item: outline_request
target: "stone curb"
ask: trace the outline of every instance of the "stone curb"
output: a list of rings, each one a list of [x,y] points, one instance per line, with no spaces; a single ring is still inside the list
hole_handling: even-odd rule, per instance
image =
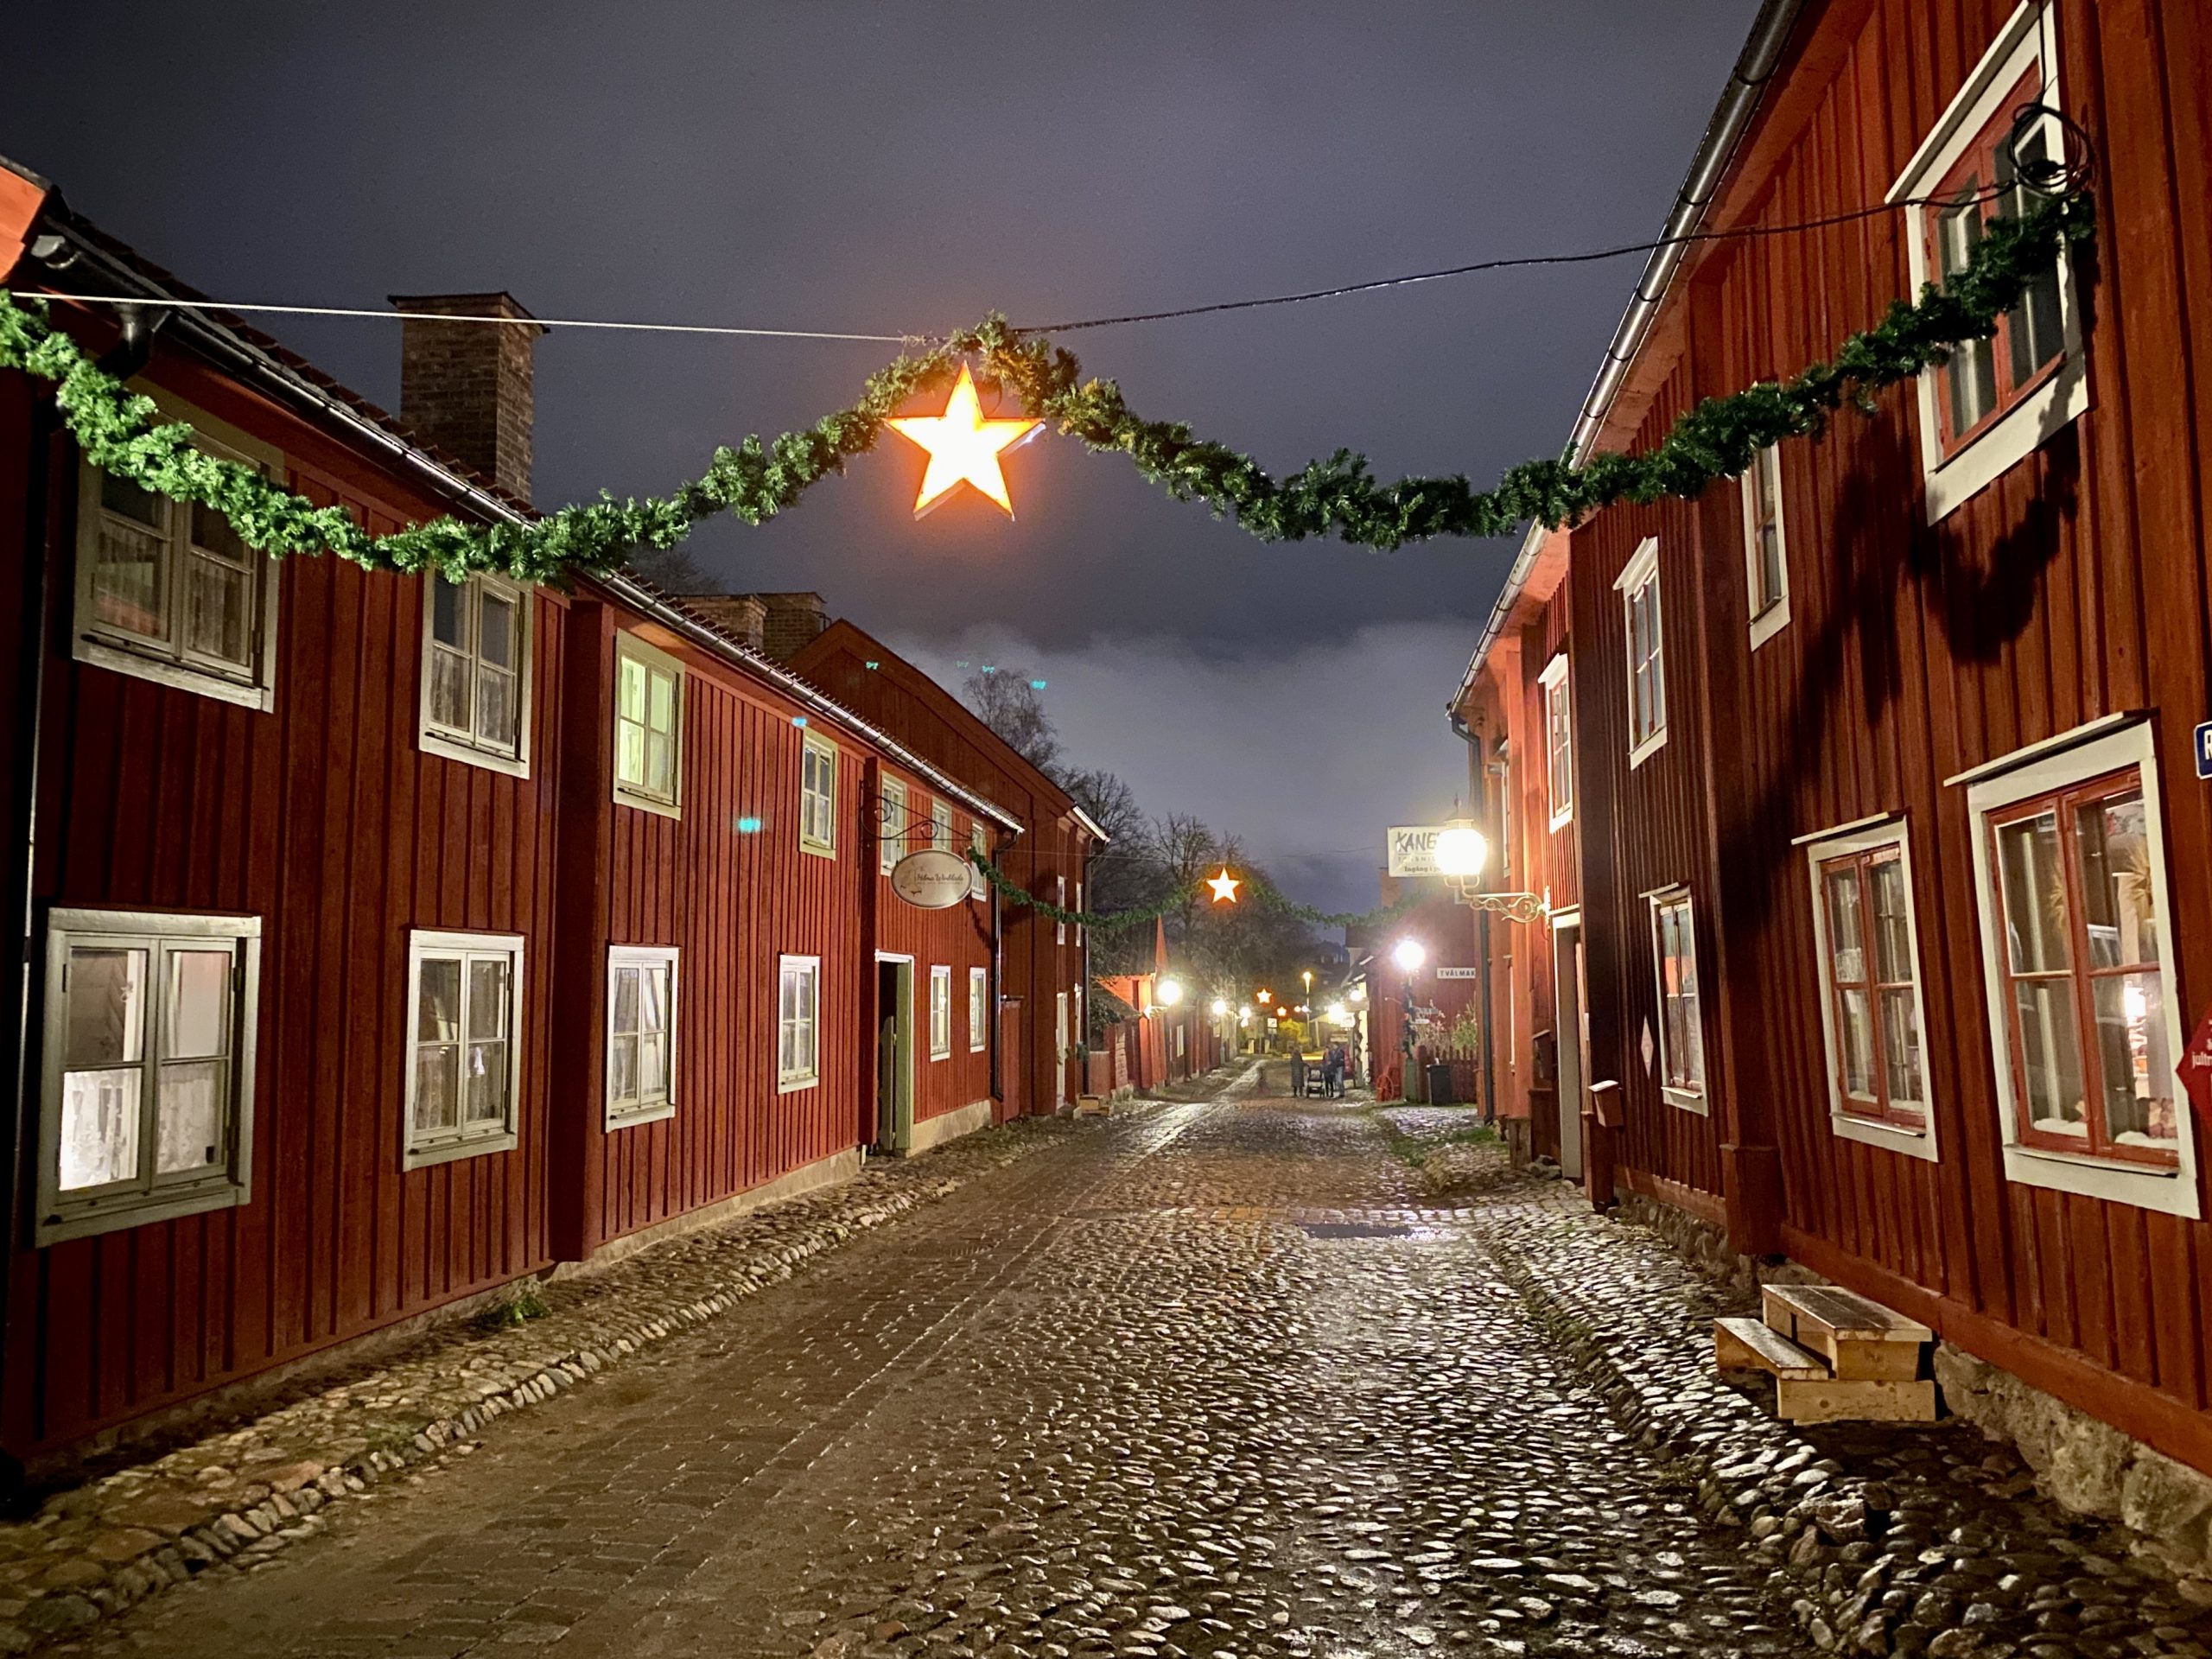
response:
[[[1058,1139],[1075,1128],[1068,1122],[1024,1120],[947,1145],[913,1162],[873,1166],[855,1178],[650,1247],[597,1274],[543,1285],[547,1315],[487,1336],[455,1325],[428,1337],[422,1351],[169,1453],[53,1496],[28,1522],[0,1525],[0,1655],[22,1655],[54,1639],[74,1636],[151,1596],[226,1563],[249,1569],[324,1527],[323,1509],[464,1447],[496,1420],[543,1403],[675,1335],[719,1318],[838,1245],[936,1201]]]

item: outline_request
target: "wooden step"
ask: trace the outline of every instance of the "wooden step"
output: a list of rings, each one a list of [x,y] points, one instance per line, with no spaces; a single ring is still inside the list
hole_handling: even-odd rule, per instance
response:
[[[1825,1382],[1830,1380],[1830,1370],[1821,1358],[1759,1320],[1743,1316],[1717,1319],[1714,1325],[1717,1369],[1723,1370],[1758,1370],[1774,1375],[1777,1379]]]
[[[1853,1292],[1830,1286],[1767,1285],[1762,1288],[1762,1313],[1766,1325],[1824,1357],[1836,1378],[1842,1381],[1910,1382],[1920,1378],[1923,1348],[1935,1336],[1930,1329]]]
[[[1786,1421],[1797,1423],[1847,1421],[1934,1422],[1937,1414],[1934,1382],[1927,1380],[1781,1379],[1777,1380],[1777,1413]]]

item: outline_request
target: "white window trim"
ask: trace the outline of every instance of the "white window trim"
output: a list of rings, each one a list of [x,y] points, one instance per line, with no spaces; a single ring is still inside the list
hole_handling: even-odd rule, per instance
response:
[[[950,803],[941,797],[933,799],[931,808],[931,836],[930,844],[933,849],[950,851],[954,844],[953,815]]]
[[[799,844],[803,853],[834,859],[836,849],[839,747],[834,741],[809,728],[803,734],[800,779]],[[816,836],[809,828],[808,794],[804,779],[806,755],[810,753],[828,763],[829,788],[827,791],[829,833],[826,837]]]
[[[2037,391],[1946,461],[1939,416],[1940,370],[1931,368],[1918,378],[1919,425],[1928,523],[1937,523],[2029,455],[2089,408],[2089,391],[2080,325],[2081,312],[2074,263],[2060,255],[2060,308],[2065,356],[2058,369]],[[1999,114],[2012,88],[2031,67],[2040,65],[2044,103],[2062,111],[2054,7],[2028,0],[2009,19],[1887,194],[1892,203],[1921,197],[1948,174],[1976,137]],[[1909,205],[1905,239],[1912,292],[1929,280],[1925,207]]]
[[[35,1247],[250,1203],[262,922],[255,916],[192,915],[57,907],[48,912],[39,1098]],[[69,944],[99,938],[229,940],[239,957],[233,984],[229,1157],[215,1172],[130,1193],[107,1189],[105,1197],[68,1199],[59,1190],[61,1079],[66,1055],[63,1027],[67,1010],[60,990]],[[149,1016],[159,1019],[161,987],[149,983]]]
[[[427,575],[420,581],[423,592],[422,643],[418,677],[418,748],[426,753],[521,779],[529,778],[533,696],[536,599],[534,588],[480,573],[470,579],[468,589],[487,585],[508,591],[515,598],[518,635],[517,658],[517,741],[513,751],[480,744],[459,733],[434,726],[430,715],[430,671],[435,580]]]
[[[1055,903],[1056,908],[1064,911],[1067,908],[1067,881],[1065,874],[1056,877],[1056,892]],[[1056,918],[1056,946],[1065,946],[1066,943],[1066,922],[1063,919]]]
[[[969,1052],[982,1052],[987,1046],[989,1018],[988,976],[987,968],[971,966],[969,970]]]
[[[607,708],[607,716],[613,723],[614,750],[609,768],[614,802],[670,818],[682,817],[683,778],[685,753],[684,734],[688,699],[688,674],[682,660],[625,629],[616,634],[614,687]],[[665,798],[621,781],[620,772],[620,665],[625,657],[674,675],[671,741],[671,794]]]
[[[887,777],[880,785],[878,830],[879,839],[879,874],[887,875],[893,870],[902,855],[910,823],[908,789],[903,780]]]
[[[1748,601],[1756,601],[1759,589],[1758,526],[1755,518],[1753,480],[1764,455],[1775,456],[1774,522],[1776,530],[1779,593],[1769,608],[1751,616],[1749,622],[1749,649],[1754,652],[1788,626],[1790,620],[1790,585],[1788,551],[1786,502],[1783,486],[1781,456],[1778,444],[1755,454],[1751,467],[1738,480],[1744,527]]]
[[[977,818],[971,822],[970,847],[975,855],[988,857],[988,833],[982,819]],[[989,884],[982,870],[970,863],[970,898],[971,901],[981,901],[988,896]]]
[[[1660,719],[1654,731],[1640,742],[1632,741],[1636,725],[1635,650],[1631,609],[1636,594],[1648,583],[1657,583],[1659,539],[1653,536],[1643,538],[1613,585],[1623,599],[1624,663],[1627,671],[1625,688],[1629,733],[1632,738],[1628,758],[1631,772],[1666,745],[1670,712],[1665,685],[1666,645],[1662,594],[1655,587],[1653,612],[1659,645],[1655,669],[1659,690]]]
[[[949,1059],[952,1052],[951,970],[950,965],[934,964],[930,967],[930,1008],[929,1058],[932,1062]]]
[[[402,1167],[408,1170],[512,1149],[518,1144],[521,1059],[524,1037],[524,963],[525,939],[519,934],[414,929],[409,932],[409,961],[403,1022]],[[509,957],[508,1077],[505,1119],[501,1126],[438,1132],[434,1138],[418,1139],[413,1127],[417,1080],[416,1036],[422,965],[425,956],[457,952],[484,955],[504,954]]]
[[[1569,677],[1570,654],[1563,650],[1552,658],[1538,676],[1543,728],[1542,746],[1549,811],[1548,828],[1555,832],[1572,823],[1574,814],[1573,737],[1574,725]],[[1567,737],[1567,770],[1568,782],[1567,798],[1564,807],[1556,804],[1551,761],[1550,701],[1554,693],[1566,698]]]
[[[1934,1163],[1939,1161],[1934,1096],[1935,1092],[1916,913],[1916,899],[1907,822],[1901,817],[1884,817],[1870,822],[1858,821],[1801,842],[1808,854],[1807,874],[1812,898],[1816,975],[1820,991],[1824,1063],[1831,1131],[1840,1138],[1891,1150]],[[1844,1109],[1840,1084],[1840,1037],[1835,1024],[1826,896],[1822,889],[1821,866],[1824,861],[1891,847],[1897,848],[1905,885],[1906,918],[1914,977],[1914,1007],[1921,1040],[1924,1108],[1923,1126],[1916,1129],[1849,1113]]]
[[[672,1118],[677,1111],[680,989],[679,950],[676,947],[626,945],[609,945],[606,1022],[607,1051],[602,1077],[603,1128],[609,1132]],[[624,967],[666,966],[668,976],[665,1039],[666,1097],[624,1112],[616,1110],[613,1090],[613,1052],[616,975]]]
[[[92,592],[92,546],[100,512],[99,468],[80,455],[78,463],[79,496],[73,557],[72,657],[78,661],[235,705],[271,713],[275,707],[277,668],[279,562],[261,553],[262,613],[257,621],[257,664],[251,679],[238,678],[151,653],[119,632],[101,630],[93,619]],[[197,446],[207,454],[261,469],[272,482],[285,483],[288,470],[280,450],[156,386],[138,381],[127,389],[150,397],[164,416],[191,424]],[[171,515],[190,512],[189,504],[169,501],[167,510]]]
[[[2007,1179],[2023,1185],[2071,1192],[2192,1219],[2202,1215],[2196,1155],[2196,1113],[2184,1105],[2179,1113],[2178,1168],[2171,1171],[2130,1166],[2020,1144],[2004,991],[2001,929],[1986,830],[1986,814],[2014,802],[2131,766],[2139,768],[2153,884],[2163,927],[2161,977],[2170,1052],[2177,1064],[2186,1051],[2174,956],[2176,944],[2156,748],[2152,723],[2141,721],[2068,748],[2040,753],[2018,767],[1980,780],[1968,788],[1967,804],[1991,1046]]]
[[[1688,903],[1692,925],[1690,944],[1693,969],[1698,977],[1700,1053],[1705,1059],[1703,1021],[1707,1001],[1701,963],[1696,951],[1694,898],[1687,884],[1679,884],[1647,893],[1648,929],[1654,968],[1654,1027],[1661,1092],[1667,1103],[1701,1116],[1710,1115],[1709,1079],[1707,1088],[1693,1090],[1675,1086],[1664,1081],[1670,1072],[1664,1003],[1664,961],[1661,945],[1659,907],[1680,901]]]
[[[774,985],[776,1039],[775,1054],[778,1063],[778,1093],[786,1094],[818,1087],[821,1082],[822,990],[822,958],[818,956],[785,954],[779,957],[777,978]],[[795,968],[810,971],[813,979],[814,1063],[811,1070],[785,1072],[781,1066],[781,994],[784,972]]]

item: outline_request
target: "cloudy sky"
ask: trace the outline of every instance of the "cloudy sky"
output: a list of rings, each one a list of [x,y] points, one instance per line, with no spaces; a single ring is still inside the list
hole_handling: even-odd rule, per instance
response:
[[[1656,233],[1756,9],[1753,0],[1624,0],[952,3],[950,0],[664,0],[314,6],[207,3],[27,8],[0,68],[0,150],[53,179],[77,208],[201,289],[229,300],[377,306],[388,293],[507,288],[539,315],[868,332],[943,330],[995,308],[1033,324],[1327,285],[1510,254],[1576,250]],[[969,501],[911,520],[920,457],[894,439],[775,525],[713,525],[692,545],[733,588],[809,588],[934,668],[987,651],[1048,680],[1047,701],[1077,760],[1122,771],[1154,811],[1198,810],[1281,862],[1305,899],[1370,904],[1382,827],[1448,810],[1465,770],[1442,712],[1510,555],[1503,544],[1452,543],[1381,556],[1331,543],[1266,547],[1065,441],[1032,444],[1008,464],[1019,522]],[[1561,443],[1637,270],[1633,260],[1070,336],[1090,372],[1117,378],[1140,414],[1181,419],[1283,471],[1342,446],[1366,452],[1380,472],[1465,470],[1478,480]],[[548,505],[598,491],[658,491],[693,473],[715,443],[804,423],[848,400],[887,348],[568,332],[540,344],[537,496]],[[278,319],[269,328],[376,400],[397,406],[397,332],[390,324]]]

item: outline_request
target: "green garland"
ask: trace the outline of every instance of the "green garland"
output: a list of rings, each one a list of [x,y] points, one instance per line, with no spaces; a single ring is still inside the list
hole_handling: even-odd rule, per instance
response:
[[[1177,500],[1201,500],[1264,541],[1329,536],[1382,550],[1434,536],[1498,537],[1532,519],[1554,529],[1615,503],[1694,498],[1713,481],[1741,474],[1759,450],[1789,437],[1819,435],[1846,401],[1871,410],[1874,393],[1944,361],[1959,344],[1987,337],[2064,248],[2093,235],[2093,200],[2075,192],[1988,224],[1965,270],[1893,305],[1878,327],[1849,336],[1831,361],[1695,405],[1649,453],[1532,461],[1510,468],[1493,489],[1478,493],[1463,475],[1375,480],[1364,458],[1344,449],[1279,481],[1240,452],[1194,436],[1185,424],[1140,420],[1112,381],[1085,380],[1073,354],[995,315],[918,356],[903,356],[868,380],[860,400],[804,430],[718,448],[704,474],[670,496],[575,504],[526,524],[468,524],[448,517],[383,537],[372,536],[342,507],[317,507],[248,467],[203,454],[187,423],[159,422],[152,400],[130,392],[48,321],[42,302],[0,291],[0,364],[59,384],[56,403],[88,460],[150,492],[221,512],[248,545],[273,555],[333,553],[372,569],[437,570],[454,579],[481,569],[536,582],[613,570],[640,549],[672,549],[702,519],[725,512],[755,525],[796,505],[808,489],[874,446],[887,417],[905,400],[943,384],[970,357],[1029,414],[1095,449],[1118,452]]]
[[[1010,906],[1029,908],[1052,920],[1109,934],[1160,919],[1195,900],[1205,885],[1203,880],[1181,885],[1156,904],[1104,913],[1071,910],[1028,893],[982,854],[970,850],[966,856]],[[1270,908],[1314,925],[1331,927],[1387,925],[1418,907],[1430,894],[1411,892],[1391,903],[1362,913],[1329,912],[1294,903],[1263,876],[1251,872],[1239,879],[1253,897]]]

